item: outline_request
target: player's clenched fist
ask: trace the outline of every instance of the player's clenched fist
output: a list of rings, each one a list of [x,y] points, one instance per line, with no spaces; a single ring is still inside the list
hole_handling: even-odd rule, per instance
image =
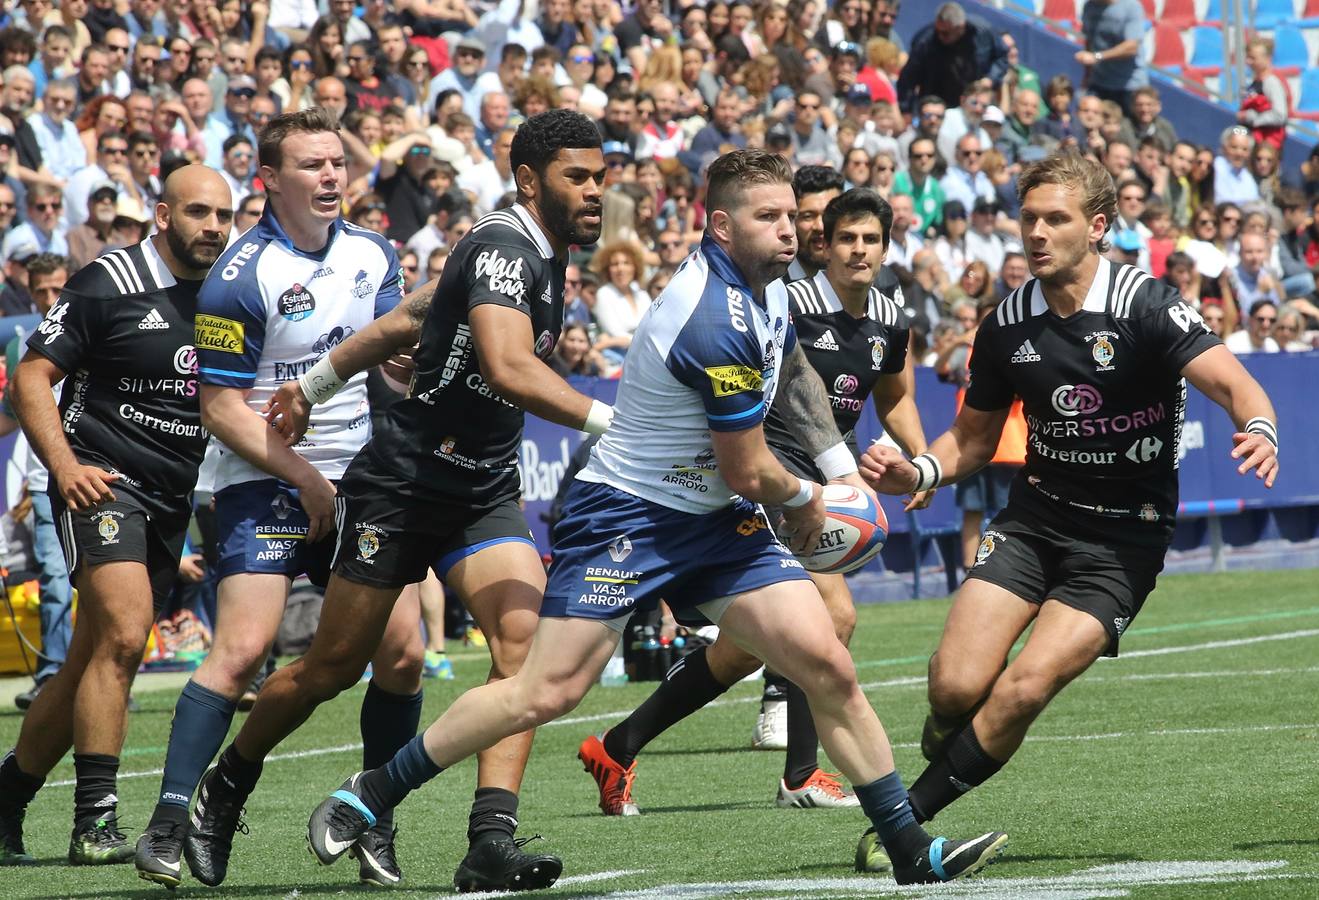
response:
[[[895,448],[880,444],[872,445],[860,458],[859,470],[863,479],[877,492],[890,495],[912,494],[918,482],[918,473],[914,465],[904,457],[902,453]]]

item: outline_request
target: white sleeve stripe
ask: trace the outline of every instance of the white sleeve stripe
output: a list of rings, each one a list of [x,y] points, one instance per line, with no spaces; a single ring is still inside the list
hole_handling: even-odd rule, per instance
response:
[[[130,282],[138,293],[145,293],[145,286],[131,258],[126,250],[120,249],[108,254],[126,273],[126,280]]]
[[[126,294],[130,293],[123,281],[116,267],[111,264],[108,257],[103,256],[95,259],[94,262],[101,265],[110,275],[116,286],[122,294]]]
[[[1110,307],[1112,313],[1115,317],[1122,318],[1122,306],[1124,293],[1130,274],[1130,267],[1124,264],[1120,267],[1114,280],[1114,284]]]

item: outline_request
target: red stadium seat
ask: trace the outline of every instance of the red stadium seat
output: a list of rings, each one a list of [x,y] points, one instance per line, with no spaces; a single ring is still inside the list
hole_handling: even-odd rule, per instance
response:
[[[1181,71],[1186,66],[1186,53],[1182,38],[1182,26],[1160,22],[1154,26],[1152,64],[1157,67]]]
[[[1076,27],[1077,19],[1077,8],[1075,0],[1044,0],[1041,14],[1043,18],[1056,21],[1067,26]]]
[[[1146,16],[1151,23],[1157,22],[1159,17],[1156,7],[1156,0],[1141,0]]]
[[[1184,28],[1188,27],[1197,21],[1197,16],[1195,0],[1165,0],[1164,7],[1158,19],[1159,24],[1174,25]]]

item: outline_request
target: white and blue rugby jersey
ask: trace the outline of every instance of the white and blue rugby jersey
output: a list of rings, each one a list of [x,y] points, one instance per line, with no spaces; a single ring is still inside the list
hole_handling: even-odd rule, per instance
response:
[[[605,483],[643,499],[684,512],[703,513],[727,507],[737,499],[717,470],[710,431],[740,431],[761,424],[774,397],[783,353],[795,347],[796,337],[789,315],[787,291],[781,279],[767,287],[762,303],[756,302],[743,274],[722,249],[707,236],[698,251],[687,259],[643,317],[632,339],[618,392],[612,425],[593,450],[589,462],[577,477],[586,481]]]
[[[402,274],[393,244],[374,232],[336,220],[325,248],[313,254],[298,249],[284,232],[268,206],[260,221],[222,254],[209,273],[200,293],[195,325],[200,380],[206,384],[250,389],[247,404],[258,412],[281,383],[299,377],[334,346],[394,307],[402,297]],[[294,449],[328,479],[338,479],[371,434],[365,373],[359,373],[331,400],[315,407],[305,437]],[[233,484],[271,477],[224,447],[214,480],[216,490]]]

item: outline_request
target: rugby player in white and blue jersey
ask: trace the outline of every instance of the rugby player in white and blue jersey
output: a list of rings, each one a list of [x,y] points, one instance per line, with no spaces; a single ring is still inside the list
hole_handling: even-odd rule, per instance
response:
[[[207,885],[220,884],[226,873],[230,846],[215,839],[212,820],[239,814],[202,786],[190,828],[187,805],[229,730],[239,698],[267,656],[281,621],[292,579],[304,573],[324,587],[336,536],[332,513],[335,484],[371,434],[365,374],[357,375],[334,399],[319,408],[305,440],[291,449],[267,426],[259,411],[278,385],[307,371],[337,343],[395,307],[401,297],[401,273],[394,247],[379,234],[343,222],[338,213],[346,179],[344,153],[333,115],[316,108],[275,118],[261,134],[260,161],[270,200],[261,219],[223,254],[200,292],[195,325],[203,419],[221,444],[215,480],[215,507],[219,548],[218,617],[213,648],[185,686],[176,705],[158,802],[151,824],[138,843],[135,863],[142,878],[171,886],[179,884],[182,851],[194,876]],[[364,760],[382,763],[416,734],[421,709],[419,609],[413,591],[410,603],[400,603],[375,657],[374,674],[363,699],[361,721]],[[387,885],[398,882],[391,817],[387,815],[354,847],[363,881]]]
[[[571,710],[596,681],[617,644],[626,617],[664,597],[681,610],[694,607],[805,690],[827,751],[856,787],[862,805],[893,855],[899,882],[949,881],[982,867],[1007,838],[995,831],[965,843],[932,839],[915,823],[882,726],[860,690],[849,654],[836,636],[830,617],[802,566],[768,529],[738,529],[764,503],[781,505],[797,548],[813,548],[823,523],[822,487],[788,472],[770,451],[761,426],[780,380],[810,374],[796,345],[782,276],[796,253],[791,173],[781,158],[760,150],[732,151],[712,164],[708,176],[708,226],[704,240],[642,319],[629,352],[612,425],[568,493],[536,636],[524,665],[514,677],[470,690],[386,766],[354,775],[313,812],[307,830],[313,853],[331,862],[381,814],[434,776],[503,737],[537,726]]]

